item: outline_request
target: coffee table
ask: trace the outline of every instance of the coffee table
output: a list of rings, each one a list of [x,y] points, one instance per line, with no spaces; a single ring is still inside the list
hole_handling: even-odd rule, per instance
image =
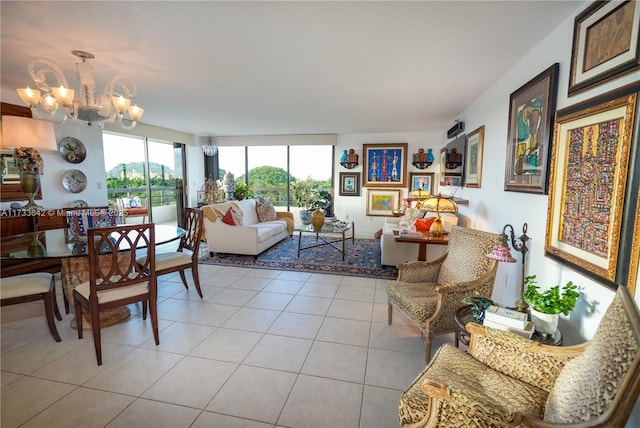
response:
[[[325,245],[329,245],[342,253],[342,260],[345,261],[346,251],[345,246],[345,242],[350,239],[354,242],[355,229],[354,228],[354,221],[350,222],[343,222],[325,223],[320,230],[316,230],[312,224],[306,225],[295,229],[298,233],[298,248],[297,257],[299,257],[301,251]],[[316,236],[316,244],[304,247],[301,246],[303,233],[314,233]],[[341,243],[341,247],[336,246],[335,243]],[[346,235],[348,231],[351,231],[350,236]]]

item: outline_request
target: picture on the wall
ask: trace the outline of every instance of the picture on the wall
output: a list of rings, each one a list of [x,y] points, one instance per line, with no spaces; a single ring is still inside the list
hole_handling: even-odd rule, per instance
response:
[[[400,204],[401,192],[400,190],[383,189],[367,189],[367,195],[366,216],[393,216],[393,211],[398,209]]]
[[[360,196],[360,172],[340,172],[340,185],[339,196]]]
[[[407,163],[407,143],[396,143],[392,144],[363,144],[364,172],[363,187],[406,187]]]
[[[546,194],[548,190],[548,169],[550,157],[550,142],[556,103],[557,79],[559,64],[555,63],[511,94],[508,123],[507,152],[504,183],[504,190],[531,193]]]
[[[575,18],[569,87],[568,92],[569,96],[576,94],[636,70],[640,69],[640,52],[638,32],[640,25],[640,6],[637,1],[614,2],[604,2],[598,1],[593,3]]]
[[[555,125],[545,246],[545,254],[580,270],[585,274],[611,285],[625,282],[618,275],[618,266],[620,262],[628,266],[628,254],[619,254],[620,249],[630,246],[631,233],[620,233],[628,222],[633,222],[632,216],[623,216],[628,184],[634,186],[633,171],[629,171],[634,119],[637,107],[638,92],[612,98],[607,94],[558,112]]]

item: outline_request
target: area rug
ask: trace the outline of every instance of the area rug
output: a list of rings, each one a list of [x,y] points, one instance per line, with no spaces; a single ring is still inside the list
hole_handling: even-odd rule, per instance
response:
[[[346,253],[345,261],[342,260],[342,253],[329,245],[302,250],[298,259],[297,255],[298,236],[287,238],[259,255],[257,259],[249,256],[217,253],[210,257],[208,250],[203,249],[204,256],[200,258],[199,263],[220,265],[309,272],[346,275],[390,279],[396,279],[398,271],[395,266],[381,266],[380,241],[375,239],[357,239],[352,243],[350,239],[345,243]],[[316,236],[303,236],[302,248],[316,244]],[[341,243],[333,244],[340,247]]]

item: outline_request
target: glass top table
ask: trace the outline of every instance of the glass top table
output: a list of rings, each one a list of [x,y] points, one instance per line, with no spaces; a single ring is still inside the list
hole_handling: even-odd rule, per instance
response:
[[[0,259],[28,259],[61,258],[88,256],[88,248],[86,239],[74,237],[70,235],[68,227],[48,230],[7,236],[0,239]],[[182,228],[169,225],[155,225],[155,236],[156,246],[181,238],[186,232]],[[124,251],[130,248],[120,248]]]
[[[300,257],[300,253],[301,251],[325,245],[329,245],[342,253],[342,260],[344,261],[346,256],[345,243],[350,238],[353,244],[355,235],[354,226],[354,222],[345,222],[339,221],[337,222],[325,223],[320,230],[316,230],[312,224],[302,226],[295,229],[298,233],[298,248],[297,257]],[[316,233],[316,244],[302,247],[302,233]],[[336,246],[335,243],[341,243],[341,247]],[[336,239],[330,239],[332,234]],[[347,232],[351,232],[349,237]]]

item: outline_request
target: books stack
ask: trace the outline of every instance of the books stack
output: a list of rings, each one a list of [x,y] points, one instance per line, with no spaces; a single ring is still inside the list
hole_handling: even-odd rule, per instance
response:
[[[528,321],[528,314],[493,305],[491,305],[486,309],[483,324],[485,326],[499,329],[513,333],[529,339],[532,337],[534,330],[534,323]]]

